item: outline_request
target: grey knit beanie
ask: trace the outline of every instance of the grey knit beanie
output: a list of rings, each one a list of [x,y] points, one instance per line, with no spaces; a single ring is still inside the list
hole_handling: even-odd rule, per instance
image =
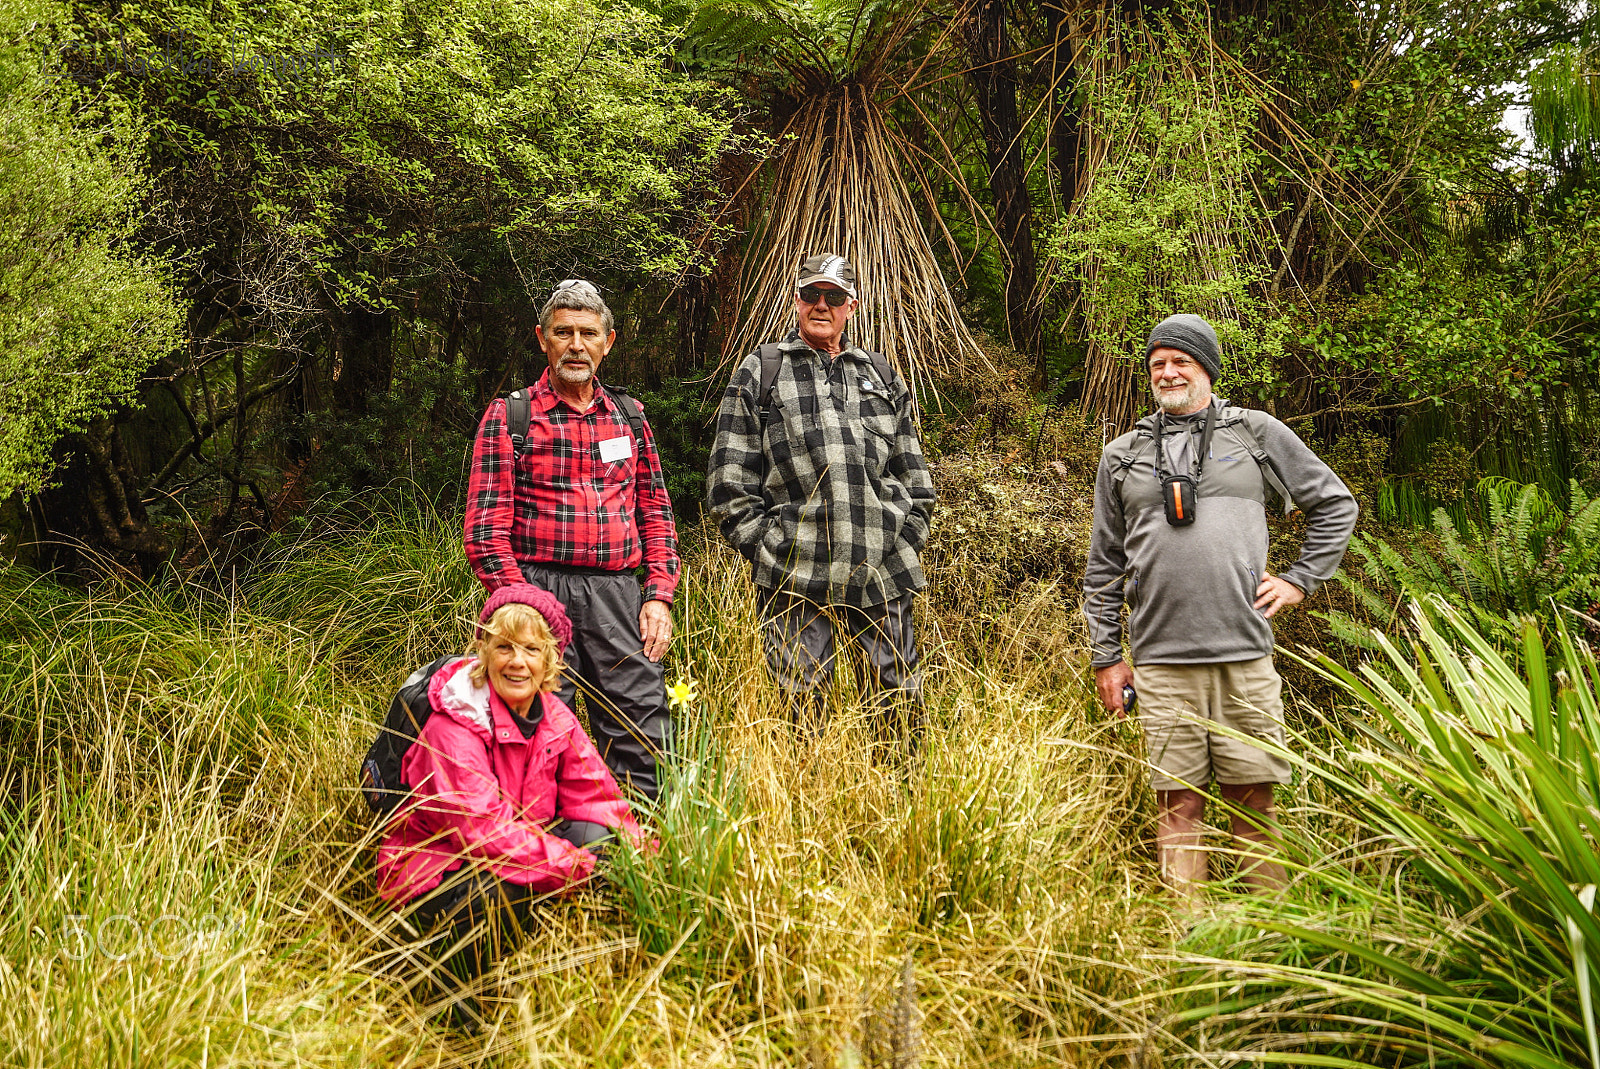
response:
[[[1186,313],[1170,315],[1154,327],[1149,336],[1145,352],[1146,360],[1156,348],[1169,347],[1181,350],[1196,359],[1207,372],[1213,383],[1220,377],[1221,368],[1219,343],[1213,327],[1202,316]]]

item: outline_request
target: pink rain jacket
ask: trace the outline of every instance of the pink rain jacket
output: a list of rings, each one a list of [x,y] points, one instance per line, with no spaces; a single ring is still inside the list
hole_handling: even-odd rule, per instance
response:
[[[501,879],[547,893],[580,883],[593,873],[595,856],[541,830],[559,819],[591,822],[611,828],[639,843],[641,833],[614,779],[570,708],[552,693],[542,693],[543,715],[533,736],[525,740],[499,696],[487,684],[474,688],[468,671],[472,657],[446,664],[432,677],[428,690],[433,712],[402,761],[403,780],[414,788],[378,851],[377,875],[379,895],[398,905],[437,887],[444,875],[472,857]]]

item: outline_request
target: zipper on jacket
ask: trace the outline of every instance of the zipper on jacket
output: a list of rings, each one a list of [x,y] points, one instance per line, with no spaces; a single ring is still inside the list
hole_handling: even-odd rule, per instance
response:
[[[1134,616],[1138,606],[1139,584],[1139,577],[1136,569],[1130,569],[1130,576],[1132,583],[1132,595],[1126,599],[1129,611],[1127,618],[1127,634],[1128,644],[1131,649],[1135,645],[1134,622]]]

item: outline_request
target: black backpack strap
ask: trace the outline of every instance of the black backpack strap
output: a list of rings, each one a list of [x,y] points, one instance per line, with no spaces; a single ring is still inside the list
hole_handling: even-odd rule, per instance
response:
[[[1258,465],[1265,481],[1279,496],[1283,504],[1284,516],[1288,515],[1295,507],[1285,483],[1274,461],[1261,446],[1243,411],[1230,406],[1224,413],[1224,425],[1229,426],[1245,445],[1252,458]],[[1229,414],[1237,417],[1232,423],[1226,421]]]
[[[638,447],[638,453],[642,454],[645,443],[643,414],[636,400],[622,388],[611,386],[602,386],[602,388],[623,413],[629,424]]]
[[[894,380],[895,372],[888,358],[882,353],[875,351],[868,351],[867,354],[885,387],[891,386]]]
[[[444,665],[455,660],[457,655],[445,655],[411,673],[396,693],[377,737],[370,747],[361,767],[361,787],[370,808],[379,815],[391,812],[409,795],[409,786],[403,782],[402,766],[405,754],[421,732],[432,711],[427,691],[432,678]]]
[[[520,389],[513,392],[506,398],[507,430],[515,455],[520,456],[524,451],[531,418],[531,399],[526,389]]]
[[[1119,459],[1112,473],[1113,492],[1119,492],[1121,484],[1125,481],[1129,472],[1144,449],[1141,439],[1153,441],[1153,437],[1146,439],[1141,431],[1136,437],[1134,443]]]
[[[781,364],[782,348],[779,343],[767,343],[760,346],[757,351],[760,358],[760,383],[758,395],[758,406],[764,417],[771,407],[771,397]]]
[[[760,359],[760,382],[758,394],[758,407],[764,414],[771,408],[771,396],[781,364],[782,348],[779,343],[765,343],[757,349]],[[895,372],[888,358],[880,352],[868,350],[867,355],[886,388],[894,382]]]

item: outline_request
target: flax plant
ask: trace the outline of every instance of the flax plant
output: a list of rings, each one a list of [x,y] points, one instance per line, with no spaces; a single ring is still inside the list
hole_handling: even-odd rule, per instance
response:
[[[1323,744],[1307,736],[1294,759],[1304,777],[1324,787],[1336,809],[1322,815],[1338,837],[1300,842],[1296,884],[1280,902],[1243,901],[1220,922],[1197,933],[1192,966],[1216,978],[1197,980],[1175,1020],[1189,1024],[1197,1048],[1275,1064],[1553,1067],[1598,1064],[1593,989],[1600,924],[1592,909],[1600,874],[1600,759],[1600,667],[1592,650],[1559,627],[1551,660],[1535,623],[1523,629],[1521,672],[1458,610],[1440,602],[1412,613],[1414,640],[1373,636],[1383,659],[1351,670],[1322,655],[1304,661],[1356,698],[1365,717]]]

